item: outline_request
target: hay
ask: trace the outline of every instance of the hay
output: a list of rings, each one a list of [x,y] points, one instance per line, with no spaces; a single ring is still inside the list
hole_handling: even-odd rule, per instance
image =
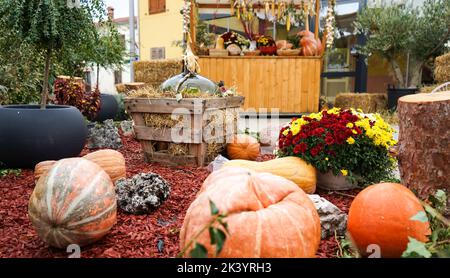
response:
[[[367,113],[373,113],[385,109],[387,105],[387,95],[378,93],[339,93],[336,97],[334,106],[345,109],[351,108],[360,109]]]
[[[123,94],[127,92],[127,90],[125,84],[119,83],[121,84],[116,84],[115,87],[116,87],[116,91],[119,93],[123,93]]]
[[[420,88],[420,93],[431,93],[435,88],[439,86],[439,84],[432,84],[434,85],[424,86]]]
[[[173,115],[173,117],[169,114],[158,114],[144,113],[144,118],[146,126],[157,128],[155,129],[171,128],[175,127],[177,124],[183,121],[183,119],[182,115]]]
[[[189,153],[189,145],[187,144],[169,143],[168,149],[167,152],[172,155],[177,156],[181,156],[188,155]]]
[[[438,83],[445,83],[450,81],[450,52],[448,53],[443,55],[436,58],[435,63],[435,68],[434,73],[435,81]]]
[[[134,90],[127,93],[127,96],[133,98],[176,98],[176,92],[172,91],[163,91],[158,87],[151,86],[147,86],[136,90]],[[213,94],[205,92],[194,90],[185,90],[181,92],[183,97],[187,99],[192,98],[216,98],[217,96]]]
[[[173,76],[179,74],[182,70],[183,64],[181,59],[168,59],[164,60],[144,61],[134,62],[135,80],[137,82],[143,82],[147,85],[157,87],[161,85],[164,81]]]

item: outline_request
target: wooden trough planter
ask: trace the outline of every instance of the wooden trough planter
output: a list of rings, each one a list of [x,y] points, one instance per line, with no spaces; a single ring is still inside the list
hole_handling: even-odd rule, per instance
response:
[[[233,116],[233,122],[227,121],[231,114],[238,112],[244,101],[244,96],[233,96],[224,98],[189,98],[183,99],[179,102],[172,98],[126,98],[124,102],[126,110],[132,117],[134,121],[134,129],[136,137],[140,142],[144,151],[146,162],[157,162],[170,165],[204,166],[214,158],[207,156],[207,144],[223,144],[237,132],[237,115]],[[176,123],[174,126],[153,126],[155,117],[163,117]],[[186,148],[186,152],[178,155],[171,154],[168,150],[169,145],[178,144]]]

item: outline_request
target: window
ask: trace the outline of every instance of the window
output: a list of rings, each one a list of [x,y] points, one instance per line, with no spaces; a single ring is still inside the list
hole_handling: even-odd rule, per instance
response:
[[[149,0],[148,2],[148,6],[149,8],[148,13],[151,14],[162,13],[166,11],[166,1],[164,0]]]
[[[151,48],[151,60],[165,59],[165,47],[154,47],[156,48]]]
[[[121,84],[122,82],[122,71],[120,71],[116,70],[115,72],[114,70],[114,83],[117,84]]]

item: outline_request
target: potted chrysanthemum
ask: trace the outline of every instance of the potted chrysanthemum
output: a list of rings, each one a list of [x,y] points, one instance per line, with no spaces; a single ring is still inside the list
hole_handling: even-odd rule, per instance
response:
[[[358,186],[362,186],[379,182],[393,180],[393,170],[396,165],[395,159],[390,156],[389,148],[396,144],[393,135],[394,131],[382,118],[379,114],[364,114],[360,111],[353,110],[342,110],[338,108],[328,110],[293,119],[289,124],[281,129],[279,137],[279,143],[278,156],[297,156],[314,166],[318,171],[318,186],[325,189],[342,190],[348,189]]]

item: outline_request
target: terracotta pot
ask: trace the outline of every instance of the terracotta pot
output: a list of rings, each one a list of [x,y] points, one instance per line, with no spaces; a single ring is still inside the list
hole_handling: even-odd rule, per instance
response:
[[[318,171],[317,174],[317,186],[322,189],[331,190],[348,190],[356,188],[358,188],[358,186],[349,182],[346,177],[342,175],[337,175],[339,176],[334,175],[332,171],[330,171],[326,173],[322,173]]]

